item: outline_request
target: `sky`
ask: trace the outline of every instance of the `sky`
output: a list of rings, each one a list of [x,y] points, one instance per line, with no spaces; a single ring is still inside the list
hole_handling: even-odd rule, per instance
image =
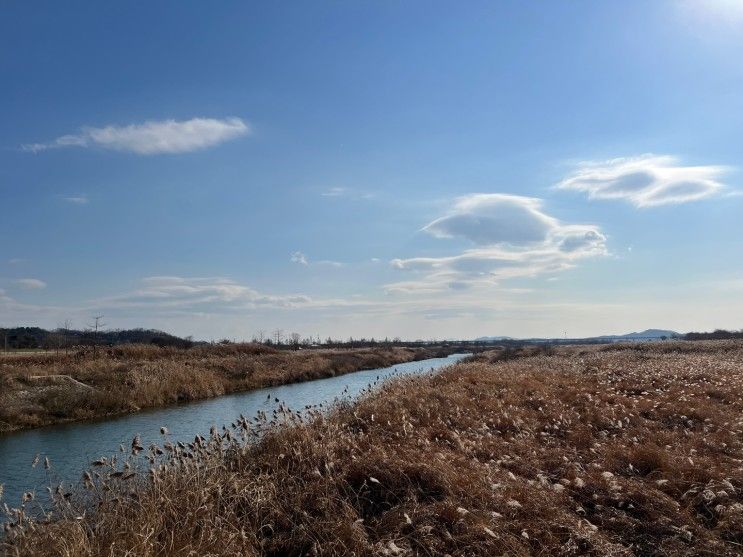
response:
[[[620,2],[579,0],[571,2],[239,2],[3,3],[0,38],[0,326],[85,327],[99,314],[108,328],[152,327],[201,339],[245,339],[277,328],[310,336],[440,339],[489,335],[575,337],[659,328],[684,331],[743,327],[743,32],[743,0]]]

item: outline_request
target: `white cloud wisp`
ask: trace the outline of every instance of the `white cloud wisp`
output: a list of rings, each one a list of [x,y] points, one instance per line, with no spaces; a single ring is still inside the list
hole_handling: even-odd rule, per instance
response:
[[[23,150],[35,153],[51,149],[70,147],[94,147],[143,155],[168,154],[178,154],[201,150],[232,140],[250,133],[249,125],[241,119],[233,117],[224,119],[198,118],[182,121],[170,120],[152,121],[124,126],[111,125],[99,128],[93,127],[83,128],[80,133],[62,136],[50,142],[22,145]]]
[[[232,311],[262,307],[285,308],[296,308],[312,304],[312,298],[302,294],[282,295],[272,295],[261,293],[250,287],[222,277],[193,278],[172,276],[156,276],[142,279],[142,286],[135,291],[110,298],[100,300],[95,303],[98,307],[119,309],[140,307],[155,311],[159,310],[202,311],[216,312],[228,310]]]
[[[35,278],[22,278],[14,281],[15,285],[22,289],[27,290],[37,290],[46,288],[47,284],[43,281]]]
[[[63,197],[62,199],[67,202],[74,205],[85,205],[89,203],[89,198],[84,194],[80,195]]]

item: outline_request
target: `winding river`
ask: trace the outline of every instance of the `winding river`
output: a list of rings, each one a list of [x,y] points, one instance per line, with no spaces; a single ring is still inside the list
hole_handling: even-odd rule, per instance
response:
[[[4,484],[4,494],[0,502],[5,502],[11,507],[19,505],[23,492],[34,491],[40,494],[53,482],[63,481],[76,483],[92,461],[102,456],[116,453],[121,443],[128,446],[135,435],[139,435],[144,446],[162,441],[159,431],[164,426],[168,428],[171,441],[191,441],[196,434],[206,435],[213,424],[219,427],[232,422],[241,414],[251,417],[262,411],[270,415],[281,404],[295,410],[301,410],[308,406],[321,404],[325,407],[337,400],[354,397],[375,383],[396,375],[420,375],[454,363],[467,355],[455,354],[444,358],[436,358],[399,364],[385,368],[366,370],[330,378],[238,393],[177,406],[148,410],[111,419],[60,425],[0,435],[0,484]],[[48,457],[53,466],[48,472],[43,465],[44,457]],[[32,463],[38,454],[41,460],[40,464],[32,468]]]

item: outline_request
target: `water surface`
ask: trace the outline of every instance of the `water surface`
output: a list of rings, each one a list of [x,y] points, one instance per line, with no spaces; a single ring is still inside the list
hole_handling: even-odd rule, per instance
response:
[[[143,446],[147,447],[151,442],[162,443],[160,427],[167,426],[171,441],[192,441],[196,434],[206,435],[212,425],[221,426],[232,422],[241,414],[250,418],[262,410],[270,416],[280,403],[294,410],[303,410],[305,406],[322,404],[326,407],[338,399],[355,396],[375,382],[396,375],[419,375],[455,363],[467,354],[455,354],[444,358],[437,358],[399,364],[385,368],[366,370],[335,377],[239,393],[167,408],[148,410],[111,419],[59,425],[0,435],[0,484],[4,484],[5,493],[2,500],[10,506],[17,506],[23,493],[30,490],[40,493],[52,482],[64,481],[76,483],[92,461],[102,456],[115,454],[122,443],[128,448],[134,435],[140,435]],[[46,471],[42,463],[45,456],[52,462],[52,471]],[[30,465],[39,454],[42,462],[34,469]]]

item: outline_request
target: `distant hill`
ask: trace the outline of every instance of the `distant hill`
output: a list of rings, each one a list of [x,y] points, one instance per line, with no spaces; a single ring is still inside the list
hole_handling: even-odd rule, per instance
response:
[[[89,345],[96,344],[100,345],[139,344],[151,344],[186,348],[191,346],[195,343],[189,338],[181,338],[158,330],[148,329],[136,329],[99,331],[97,335],[88,330],[65,330],[59,329],[51,331],[35,327],[16,327],[12,328],[0,328],[0,350],[4,349],[7,344],[7,349],[54,349],[78,345]]]
[[[553,342],[557,343],[574,342],[586,342],[590,343],[613,342],[639,340],[657,340],[675,338],[682,338],[685,336],[672,330],[652,329],[648,329],[638,332],[634,332],[621,335],[605,335],[592,337],[570,338],[526,338],[518,339],[507,336],[485,336],[474,339],[477,342],[501,342],[516,341],[539,343],[548,343]]]
[[[596,338],[602,339],[617,340],[659,339],[666,338],[679,338],[683,336],[679,333],[671,330],[651,329],[647,329],[639,332],[634,332],[622,335],[604,335]]]

